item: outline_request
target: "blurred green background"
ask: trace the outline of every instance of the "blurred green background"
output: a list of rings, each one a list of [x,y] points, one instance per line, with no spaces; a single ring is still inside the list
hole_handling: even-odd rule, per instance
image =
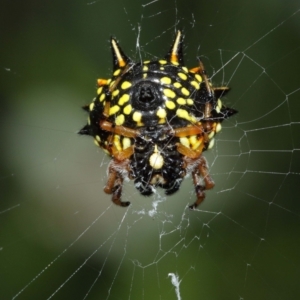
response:
[[[269,0],[241,1],[185,1],[181,0],[159,1],[4,1],[0,5],[0,71],[1,163],[0,200],[0,299],[178,299],[168,273],[179,275],[181,299],[296,299],[300,298],[299,281],[300,210],[299,191],[300,158],[299,111],[300,82],[299,78],[300,32],[299,3]],[[210,165],[210,172],[216,183],[214,190],[207,192],[207,199],[196,212],[185,209],[195,198],[190,178],[186,179],[177,195],[166,198],[159,193],[149,198],[141,197],[130,182],[125,184],[123,200],[133,203],[128,209],[115,207],[103,192],[109,159],[93,145],[91,138],[78,136],[76,132],[86,123],[86,115],[79,107],[90,102],[95,95],[96,79],[109,77],[112,69],[109,36],[116,36],[127,55],[136,60],[161,58],[167,52],[176,30],[182,28],[185,35],[185,63],[190,68],[197,64],[196,55],[201,57],[215,85],[226,84],[233,88],[224,102],[240,111],[237,116],[225,122],[214,149],[205,155]]]

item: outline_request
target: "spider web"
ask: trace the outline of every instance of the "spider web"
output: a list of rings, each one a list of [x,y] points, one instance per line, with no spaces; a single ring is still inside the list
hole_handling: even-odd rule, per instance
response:
[[[299,184],[300,176],[300,124],[299,109],[300,85],[298,71],[300,48],[299,32],[300,28],[300,5],[278,1],[181,1],[106,1],[87,2],[53,1],[32,2],[4,1],[1,5],[1,135],[0,268],[0,299],[270,299],[297,299],[300,295],[298,280],[300,262],[298,253],[300,226]],[[123,200],[132,202],[129,208],[116,207],[103,192],[109,158],[87,138],[76,135],[86,120],[80,106],[89,103],[94,96],[96,78],[109,77],[112,69],[108,39],[112,35],[117,37],[126,53],[135,60],[157,59],[167,53],[176,29],[183,29],[185,36],[185,63],[189,68],[197,65],[196,57],[201,56],[214,85],[229,85],[232,89],[223,103],[238,110],[238,115],[224,122],[222,132],[217,135],[215,148],[204,154],[210,166],[210,173],[216,184],[215,189],[206,192],[206,201],[193,212],[186,207],[195,200],[191,178],[185,179],[179,192],[166,198],[159,189],[152,197],[142,197],[130,182],[124,183]]]

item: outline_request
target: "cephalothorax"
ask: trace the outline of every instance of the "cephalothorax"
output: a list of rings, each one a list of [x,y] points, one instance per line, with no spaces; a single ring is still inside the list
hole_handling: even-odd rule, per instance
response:
[[[229,91],[228,87],[213,87],[207,76],[203,65],[199,58],[199,66],[191,69],[184,66],[182,45],[183,40],[181,31],[178,31],[170,50],[164,58],[159,60],[135,63],[125,55],[115,39],[111,38],[111,45],[113,57],[113,74],[111,79],[98,79],[98,86],[97,95],[90,104],[83,108],[89,113],[88,124],[81,129],[78,134],[92,135],[96,144],[112,157],[108,170],[108,180],[104,190],[107,194],[112,194],[112,201],[116,204],[122,206],[128,206],[131,202],[121,202],[123,179],[128,178],[134,180],[135,186],[142,195],[151,195],[157,186],[164,188],[167,195],[172,194],[178,190],[183,179],[187,174],[191,174],[195,188],[196,200],[189,208],[195,208],[205,199],[204,191],[213,187],[214,183],[209,174],[206,159],[202,156],[202,152],[213,147],[214,143],[214,135],[221,130],[221,122],[236,113],[234,109],[225,107],[219,98]]]

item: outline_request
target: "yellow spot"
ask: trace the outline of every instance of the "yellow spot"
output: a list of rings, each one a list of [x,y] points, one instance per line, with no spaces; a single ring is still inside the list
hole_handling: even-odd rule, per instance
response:
[[[97,89],[97,93],[98,95],[101,94],[103,87],[100,87]]]
[[[159,118],[164,119],[166,116],[166,110],[160,107],[159,107],[156,113],[156,114]]]
[[[103,150],[107,155],[111,156],[111,155],[107,149],[103,148]]]
[[[111,81],[111,79],[108,79],[106,82],[107,85],[109,85]]]
[[[195,135],[193,135],[189,137],[189,141],[192,146],[197,142],[197,136]]]
[[[150,156],[149,161],[150,166],[154,169],[161,169],[164,163],[164,160],[162,156],[158,151],[157,149],[157,145],[155,145],[154,151],[152,155]]]
[[[97,140],[95,138],[94,140],[94,144],[97,146],[99,146],[99,144]]]
[[[171,79],[168,77],[162,77],[160,80],[161,83],[164,84],[171,84]]]
[[[164,70],[164,67],[160,67],[160,70]]]
[[[122,141],[123,147],[123,149],[129,148],[131,146],[131,142],[130,138],[124,137]]]
[[[195,87],[196,90],[197,88],[197,91],[200,87],[199,83],[195,81],[191,81],[191,85]]]
[[[166,64],[168,62],[165,60],[159,60],[159,63],[162,65]]]
[[[222,106],[222,101],[219,99],[218,98],[217,105],[221,110]]]
[[[123,110],[124,114],[129,115],[131,113],[132,109],[132,108],[131,104],[128,104]]]
[[[114,97],[118,95],[119,94],[119,90],[114,90],[112,93],[113,98]]]
[[[174,98],[176,96],[175,92],[170,89],[164,89],[163,91],[164,95],[168,97],[169,98]]]
[[[124,115],[122,114],[121,114],[117,116],[115,120],[115,124],[118,125],[122,125],[124,123],[125,119]]]
[[[180,143],[186,147],[189,148],[190,147],[189,140],[187,137],[181,137],[180,139]]]
[[[122,151],[122,149],[120,141],[120,136],[118,135],[114,135],[114,141],[113,139],[114,144],[116,147],[118,151]]]
[[[202,81],[202,77],[198,74],[196,74],[195,77],[198,81],[199,82],[201,83]]]
[[[186,100],[183,98],[179,98],[176,100],[179,105],[185,105],[186,104]]]
[[[198,139],[197,138],[194,142],[193,140],[192,149],[193,150],[195,150],[199,148],[199,147],[202,143],[202,138]]]
[[[209,142],[208,149],[209,149],[213,148],[215,141],[215,139],[213,139]]]
[[[109,115],[112,115],[116,113],[120,110],[120,107],[117,105],[113,105],[115,106],[110,107],[109,111]]]
[[[214,137],[215,133],[216,132],[212,131],[208,134],[208,138],[211,139]]]
[[[179,108],[178,110],[177,108],[176,115],[179,117],[183,119],[185,119],[194,123],[195,121],[196,123],[196,119],[192,116],[190,116],[186,110],[182,109]]]
[[[101,140],[100,136],[98,135],[95,136],[97,141],[100,142]]]
[[[187,79],[187,75],[183,73],[179,72],[178,75],[182,80],[186,80]]]
[[[120,74],[121,70],[122,69],[116,69],[118,70],[114,71],[113,76],[116,76]]]
[[[94,102],[92,102],[89,106],[89,110],[92,111],[94,107]]]
[[[147,75],[149,74],[145,73],[143,75],[144,80],[146,77],[147,79]]]
[[[136,111],[134,112],[132,117],[135,122],[140,123],[142,118],[142,116],[141,112]]]
[[[220,113],[220,107],[218,105],[215,110],[216,110],[217,113]]]
[[[144,61],[143,64],[149,64],[150,62],[150,60],[146,60],[148,61]]]
[[[167,108],[171,110],[175,108],[176,106],[174,102],[169,100],[168,99],[165,103]]]
[[[188,71],[187,67],[183,66],[185,67],[182,67],[182,70],[187,73],[188,73]]]
[[[88,117],[88,122],[87,120],[89,126],[91,123],[90,117]]]
[[[110,86],[109,84],[110,87],[114,85],[115,83],[115,81],[111,81]]]
[[[124,90],[130,88],[132,84],[128,81],[124,81],[121,86],[122,89]]]
[[[118,102],[119,105],[122,106],[124,105],[124,103],[128,102],[130,98],[131,97],[127,94],[125,94],[121,96]]]
[[[217,123],[215,130],[216,132],[217,133],[221,131],[222,127],[221,123]]]
[[[172,64],[178,66],[180,64],[176,61],[171,61]]]
[[[148,71],[148,66],[144,66],[143,69],[143,71]]]
[[[101,103],[105,98],[105,94],[101,94],[100,98],[99,99]]]
[[[182,94],[186,95],[184,96],[189,96],[190,94],[190,93],[187,89],[183,87],[181,90]]]
[[[176,81],[173,85],[174,87],[178,89],[182,86],[181,83],[177,82]]]
[[[194,103],[194,101],[193,100],[189,98],[188,100],[187,98],[187,104],[189,105],[193,105]]]

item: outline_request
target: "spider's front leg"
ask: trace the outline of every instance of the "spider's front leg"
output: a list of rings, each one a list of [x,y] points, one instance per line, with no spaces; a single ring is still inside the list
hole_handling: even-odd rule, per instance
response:
[[[189,206],[190,209],[196,209],[198,205],[202,203],[205,197],[205,190],[211,189],[215,186],[214,182],[210,176],[208,172],[208,168],[206,160],[203,156],[200,156],[198,164],[194,171],[192,173],[193,180],[195,188],[197,199],[195,203]]]
[[[108,178],[106,185],[104,189],[104,192],[108,194],[112,194],[112,200],[114,204],[124,207],[126,207],[130,205],[130,201],[124,202],[121,201],[122,189],[124,177],[124,175],[127,171],[129,166],[129,160],[127,159],[123,161],[112,160],[109,165],[108,172],[109,173]],[[123,172],[119,170],[124,170]]]

